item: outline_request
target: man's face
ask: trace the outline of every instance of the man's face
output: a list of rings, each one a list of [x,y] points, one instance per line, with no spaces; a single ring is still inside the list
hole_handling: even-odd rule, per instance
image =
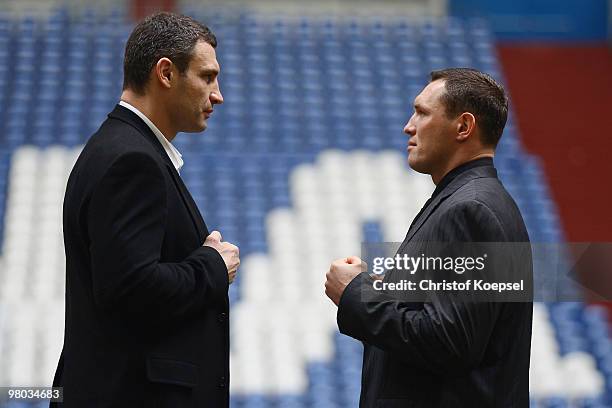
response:
[[[209,44],[201,40],[196,43],[193,50],[191,59],[185,72],[179,75],[176,90],[169,96],[172,100],[169,106],[173,113],[173,119],[178,131],[187,132],[200,132],[206,129],[208,119],[212,114],[214,105],[223,103],[223,98],[220,91],[217,77],[220,69],[216,56],[215,49]]]
[[[408,150],[408,161],[411,168],[418,172],[428,174],[435,174],[443,170],[452,156],[454,149],[453,139],[456,134],[453,121],[446,116],[445,109],[439,97],[445,93],[444,80],[437,80],[428,84],[414,100],[414,113],[404,128],[404,132],[410,136]]]

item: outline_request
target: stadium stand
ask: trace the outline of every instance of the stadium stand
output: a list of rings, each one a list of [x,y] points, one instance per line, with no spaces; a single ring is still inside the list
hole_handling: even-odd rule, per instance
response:
[[[490,31],[484,21],[450,19],[423,21],[365,19],[261,18],[234,12],[203,13],[196,9],[188,12],[211,25],[219,39],[220,83],[225,99],[205,134],[179,135],[174,141],[186,161],[181,174],[206,218],[228,240],[239,244],[244,265],[230,291],[232,304],[232,406],[243,408],[357,407],[361,366],[361,344],[336,332],[334,306],[323,296],[323,279],[331,259],[360,251],[362,240],[398,241],[434,187],[429,178],[409,171],[405,159],[406,136],[400,133],[411,112],[411,101],[427,81],[429,70],[450,66],[473,66],[503,80]],[[121,88],[123,47],[131,28],[120,9],[105,15],[90,12],[74,15],[61,8],[45,20],[0,15],[0,221],[0,354],[0,385],[49,386],[59,354],[63,333],[64,256],[61,235],[61,205],[66,178],[82,145],[117,102]],[[531,382],[533,408],[595,408],[612,406],[612,346],[604,309],[575,302],[535,304],[534,311]],[[558,216],[536,157],[523,150],[511,116],[495,160],[501,178],[521,209],[533,242],[563,242]],[[46,403],[11,402],[4,405],[11,408],[44,407]]]

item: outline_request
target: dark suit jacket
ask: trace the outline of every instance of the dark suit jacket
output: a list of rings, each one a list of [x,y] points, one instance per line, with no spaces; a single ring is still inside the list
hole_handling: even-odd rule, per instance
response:
[[[229,405],[228,275],[224,261],[216,249],[201,246],[209,232],[195,203],[162,146],[148,126],[130,110],[117,105],[100,128],[89,140],[74,166],[68,181],[63,210],[63,221],[66,258],[66,310],[64,346],[53,384],[64,388],[64,408],[141,407],[223,407]]]
[[[532,314],[532,302],[473,302],[451,295],[441,295],[430,302],[405,302],[396,297],[374,302],[365,302],[362,297],[373,291],[371,276],[362,272],[346,287],[339,304],[337,320],[341,332],[364,342],[364,356],[360,407],[529,407],[528,384]],[[413,223],[398,253],[414,242],[528,242],[529,238],[519,210],[498,179],[491,161],[460,173],[436,195]],[[531,277],[531,253],[528,249],[528,276]]]

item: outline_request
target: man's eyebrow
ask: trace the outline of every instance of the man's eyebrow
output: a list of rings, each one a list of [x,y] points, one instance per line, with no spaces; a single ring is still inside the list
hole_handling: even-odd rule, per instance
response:
[[[209,74],[218,74],[219,72],[220,71],[216,68],[210,67],[206,67],[202,69],[201,69],[200,73],[208,75]]]

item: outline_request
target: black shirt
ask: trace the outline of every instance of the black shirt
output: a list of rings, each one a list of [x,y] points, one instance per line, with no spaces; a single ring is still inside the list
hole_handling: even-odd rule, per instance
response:
[[[409,228],[411,228],[419,217],[424,211],[428,206],[445,187],[454,179],[459,175],[464,172],[473,168],[484,166],[489,166],[493,167],[493,159],[490,157],[484,157],[467,162],[460,165],[456,167],[447,173],[437,185],[432,195],[426,202],[422,208],[412,222]]]

